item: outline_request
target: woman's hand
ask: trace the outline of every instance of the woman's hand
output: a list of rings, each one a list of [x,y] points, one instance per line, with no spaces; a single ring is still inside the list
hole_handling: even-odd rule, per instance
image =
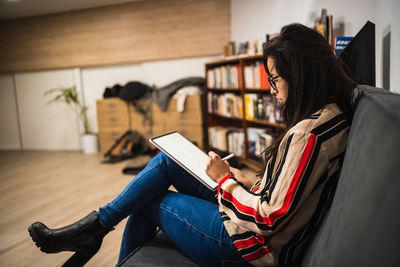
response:
[[[244,176],[239,169],[232,167],[230,167],[230,172],[232,173],[234,177],[239,178],[244,177]]]
[[[236,168],[230,167],[230,171],[236,179],[238,181],[245,185],[249,190],[252,187],[254,183],[248,179],[248,178],[244,176],[240,170]]]
[[[223,161],[219,155],[212,151],[211,150],[208,154],[210,157],[206,167],[206,174],[213,180],[218,183],[219,181],[225,177],[230,174],[230,166],[228,162],[227,161]]]

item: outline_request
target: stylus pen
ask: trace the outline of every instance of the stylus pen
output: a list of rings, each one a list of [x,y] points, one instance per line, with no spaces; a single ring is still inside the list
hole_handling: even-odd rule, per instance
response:
[[[224,160],[222,161],[228,160],[234,157],[235,156],[234,153],[232,153],[227,156],[221,159]]]

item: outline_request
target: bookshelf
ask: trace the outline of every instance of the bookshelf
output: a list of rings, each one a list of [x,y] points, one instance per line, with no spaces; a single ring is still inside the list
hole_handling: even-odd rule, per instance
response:
[[[208,141],[209,149],[226,152],[233,152],[240,162],[252,169],[259,170],[262,166],[261,153],[285,127],[282,122],[279,108],[274,98],[270,93],[265,70],[262,61],[262,54],[250,55],[244,55],[211,61],[205,64],[207,93],[207,109]]]

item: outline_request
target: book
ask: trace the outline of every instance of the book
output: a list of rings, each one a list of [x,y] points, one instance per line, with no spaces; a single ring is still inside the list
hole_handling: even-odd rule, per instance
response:
[[[265,105],[263,97],[260,95],[258,95],[255,104],[255,119],[260,120],[264,120],[265,118]]]
[[[326,29],[327,15],[327,11],[324,7],[321,11],[321,16],[316,22],[315,29],[322,35],[326,37]]]
[[[207,98],[208,112],[216,114],[227,117],[243,118],[243,103],[242,99],[240,95],[236,95],[232,93],[218,94],[208,93]]]
[[[209,69],[207,72],[207,87],[209,88],[213,88],[217,87],[215,85],[215,74],[213,69]]]
[[[213,113],[212,104],[212,100],[213,94],[209,92],[207,94],[207,112],[209,113]]]
[[[274,139],[274,138],[271,134],[264,132],[263,132],[258,135],[255,146],[255,154],[257,155],[261,155],[265,150],[267,148],[271,145]]]
[[[260,74],[260,85],[261,89],[269,89],[268,77],[266,72],[265,67],[263,63],[261,63],[259,64]]]
[[[270,122],[276,122],[275,113],[276,105],[275,107],[274,101],[271,95],[267,96],[266,95],[263,99],[265,110],[265,115],[264,119]]]
[[[235,43],[232,41],[231,41],[226,45],[224,47],[224,56],[226,57],[230,56],[235,55]]]
[[[256,147],[257,139],[258,139],[260,134],[263,133],[267,132],[266,131],[265,129],[249,127],[248,129],[247,127],[247,136],[248,142],[249,154],[254,157],[257,157],[262,153],[258,150],[257,152]]]
[[[221,151],[224,151],[236,154],[234,155],[242,158],[244,150],[244,133],[242,129],[231,127],[214,126],[208,128],[209,136],[209,143],[210,147],[214,148]]]
[[[239,87],[238,84],[238,75],[236,66],[233,65],[229,67],[230,75],[230,88],[234,88],[237,89]]]
[[[254,88],[254,80],[253,67],[252,65],[248,65],[244,67],[244,78],[245,88],[250,89]]]
[[[245,119],[250,120],[254,120],[255,118],[255,104],[257,97],[257,95],[255,94],[245,94],[244,98],[245,102]]]
[[[221,79],[221,87],[219,88],[227,88],[226,80],[227,82],[226,73],[226,66],[222,66],[220,67]]]
[[[223,110],[224,115],[228,117],[234,117],[235,115],[235,96],[236,95],[227,93],[227,94],[224,95],[225,104],[225,110]]]
[[[257,64],[253,64],[253,74],[254,76],[253,80],[254,84],[253,88],[258,89],[260,88],[260,74],[259,65]]]
[[[238,88],[241,87],[242,87],[242,75],[240,67],[240,65],[239,64],[235,65],[235,66],[237,70],[238,78],[237,76]]]
[[[352,40],[353,38],[354,37],[349,37],[337,36],[339,37],[335,37],[334,48],[335,52],[335,56],[338,57]]]
[[[215,88],[220,88],[222,87],[221,76],[221,70],[220,68],[216,68],[214,69],[215,73],[215,86],[216,84]]]
[[[333,41],[334,43],[333,36],[333,17],[332,15],[328,15],[326,18],[326,37],[330,45],[333,46]]]

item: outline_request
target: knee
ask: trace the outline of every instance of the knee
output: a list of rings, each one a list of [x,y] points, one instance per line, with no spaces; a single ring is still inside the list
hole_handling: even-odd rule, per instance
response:
[[[157,166],[164,168],[161,166],[165,166],[169,165],[172,161],[164,152],[160,152],[155,156],[154,156],[148,165]]]
[[[164,171],[168,172],[170,171],[170,167],[176,167],[180,166],[176,163],[169,157],[163,152],[159,152],[152,160],[152,164],[155,165],[156,165],[162,170],[166,170]]]
[[[162,151],[158,153],[154,158],[156,161],[161,162],[165,162],[165,163],[173,161]]]

